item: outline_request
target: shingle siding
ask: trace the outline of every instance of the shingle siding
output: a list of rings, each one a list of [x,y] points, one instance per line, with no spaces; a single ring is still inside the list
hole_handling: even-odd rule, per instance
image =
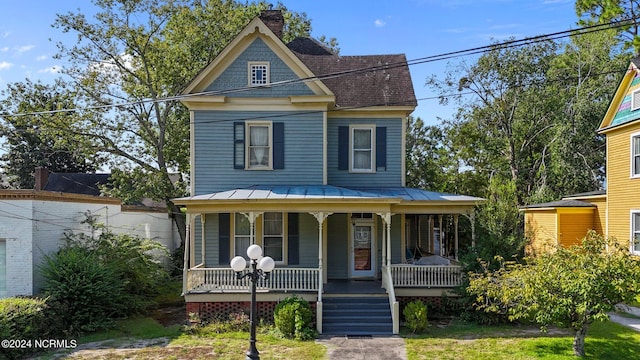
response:
[[[313,93],[304,82],[299,82],[283,85],[277,85],[270,87],[251,88],[247,91],[249,71],[248,70],[248,63],[254,61],[265,62],[269,62],[270,83],[275,83],[285,81],[295,80],[299,78],[266,44],[263,40],[257,38],[240,56],[236,58],[214,82],[207,87],[206,91],[214,91],[216,95],[222,95],[230,97],[287,97],[293,95],[313,95]]]

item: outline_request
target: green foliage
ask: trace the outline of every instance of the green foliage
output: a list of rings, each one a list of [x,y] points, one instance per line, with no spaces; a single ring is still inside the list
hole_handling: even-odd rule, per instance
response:
[[[428,325],[427,312],[427,305],[420,300],[415,300],[408,303],[403,310],[403,314],[405,321],[405,326],[407,326],[412,333],[421,333]]]
[[[627,25],[616,28],[620,42],[627,48],[632,48],[637,55],[640,50],[640,38],[638,35],[639,28],[636,17],[640,8],[640,1],[636,0],[576,0],[575,6],[576,12],[579,18],[578,24],[582,26],[587,26],[612,22],[627,21]]]
[[[274,322],[279,331],[287,338],[294,338],[300,340],[307,340],[315,338],[317,334],[315,330],[312,326],[313,314],[309,303],[305,300],[294,295],[283,300],[277,305],[274,311]]]
[[[48,307],[45,299],[35,298],[6,298],[0,300],[0,339],[5,340],[17,340],[26,341],[44,338],[46,337],[48,329],[46,328],[47,312]],[[4,358],[12,359],[35,350],[35,346],[27,347],[12,346],[11,348],[3,345],[0,349],[0,355]]]
[[[616,303],[632,301],[640,292],[640,261],[629,254],[628,249],[620,246],[616,241],[603,237],[591,231],[583,240],[582,244],[568,249],[558,248],[555,252],[544,254],[532,259],[526,265],[506,261],[500,269],[483,273],[472,274],[468,291],[476,297],[476,308],[485,312],[501,314],[507,316],[512,320],[521,320],[534,321],[545,329],[549,324],[574,330],[574,353],[580,356],[584,355],[584,338],[591,323],[608,319],[607,312],[612,311]]]
[[[95,331],[112,325],[112,319],[142,312],[152,304],[154,297],[160,293],[162,285],[170,278],[158,258],[167,252],[163,246],[153,241],[124,234],[115,234],[103,226],[95,223],[94,219],[88,218],[93,233],[100,233],[96,236],[70,233],[66,235],[65,244],[56,254],[46,257],[41,270],[47,281],[44,290],[49,298],[49,303],[54,314],[61,320],[57,323],[65,326],[61,331],[71,334]]]

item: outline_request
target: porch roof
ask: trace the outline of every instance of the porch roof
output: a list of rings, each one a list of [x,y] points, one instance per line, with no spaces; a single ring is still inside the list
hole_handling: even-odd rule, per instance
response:
[[[222,203],[255,201],[264,202],[269,202],[285,200],[290,202],[303,203],[321,202],[326,203],[341,202],[345,200],[391,204],[420,204],[459,205],[472,205],[485,199],[470,196],[442,193],[413,188],[401,187],[341,187],[330,185],[255,185],[250,187],[233,189],[212,193],[174,199],[174,203],[181,205],[202,205],[206,203]]]

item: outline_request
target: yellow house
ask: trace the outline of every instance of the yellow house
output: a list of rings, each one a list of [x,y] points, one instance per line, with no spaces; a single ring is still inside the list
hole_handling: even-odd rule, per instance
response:
[[[628,244],[631,254],[640,255],[640,57],[632,60],[597,131],[606,136],[606,162],[607,190],[574,195],[555,202],[530,205],[524,208],[525,218],[525,232],[529,237],[531,242],[527,252],[532,255],[551,246],[569,246],[580,240],[590,229],[609,237],[614,237],[624,244]]]

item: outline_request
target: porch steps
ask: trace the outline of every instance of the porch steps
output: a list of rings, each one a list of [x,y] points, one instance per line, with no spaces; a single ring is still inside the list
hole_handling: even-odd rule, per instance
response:
[[[323,334],[338,335],[390,335],[393,331],[393,326],[389,302],[387,297],[366,295],[364,296],[336,297],[325,297],[323,300]]]

